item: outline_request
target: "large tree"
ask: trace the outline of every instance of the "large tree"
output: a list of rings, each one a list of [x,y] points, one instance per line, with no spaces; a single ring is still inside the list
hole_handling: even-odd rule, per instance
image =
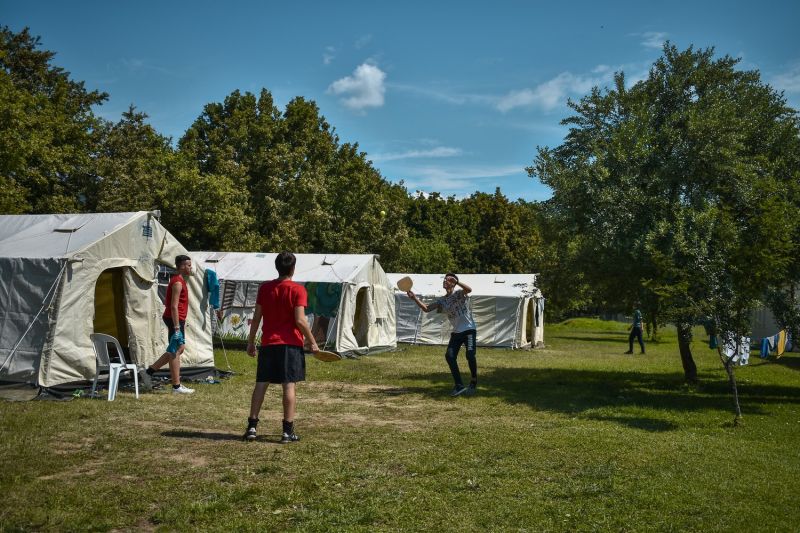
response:
[[[195,160],[203,173],[221,173],[223,168],[234,166],[244,174],[257,229],[264,237],[263,250],[288,249],[299,252],[376,253],[388,264],[397,257],[398,247],[407,237],[402,215],[406,207],[407,195],[402,185],[390,185],[371,164],[355,144],[341,143],[334,130],[321,114],[315,103],[298,97],[289,102],[283,112],[278,111],[268,90],[263,89],[258,97],[250,93],[233,92],[221,103],[209,104],[179,142],[181,153]]]
[[[569,103],[576,114],[562,121],[571,128],[563,144],[555,149],[541,148],[529,172],[553,189],[550,211],[581,251],[574,256],[584,259],[571,267],[583,269],[600,295],[617,295],[617,304],[644,296],[656,304],[662,318],[678,326],[680,353],[686,379],[695,382],[698,376],[691,352],[692,325],[710,317],[723,328],[739,332],[747,330],[748,310],[771,286],[783,282],[797,256],[798,192],[798,116],[781,95],[761,81],[758,72],[736,70],[737,60],[727,56],[715,59],[713,49],[680,51],[668,42],[646,79],[628,87],[623,73],[617,73],[613,89],[602,91],[596,88],[578,102]]]
[[[96,208],[101,211],[129,211],[161,209],[162,221],[184,245],[191,249],[234,250],[258,250],[264,240],[254,229],[254,221],[248,210],[248,195],[245,177],[240,168],[232,164],[221,164],[215,173],[201,173],[195,162],[175,152],[169,138],[160,134],[146,122],[147,116],[131,107],[117,123],[104,125],[102,147],[97,159],[98,179]]]
[[[92,107],[106,101],[106,93],[85,90],[83,82],[72,81],[68,72],[51,64],[55,53],[40,49],[40,38],[31,36],[27,28],[16,34],[6,26],[0,29],[0,213],[15,213],[77,212],[91,208],[95,182],[95,155],[98,149],[100,120],[93,114]]]

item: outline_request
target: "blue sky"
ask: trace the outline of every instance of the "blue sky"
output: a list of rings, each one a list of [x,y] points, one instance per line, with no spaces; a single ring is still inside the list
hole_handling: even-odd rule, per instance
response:
[[[539,146],[558,146],[566,130],[558,122],[568,114],[567,97],[580,98],[594,85],[605,86],[619,69],[633,80],[643,77],[667,38],[680,48],[713,46],[718,53],[742,58],[741,68],[761,70],[763,79],[783,92],[795,108],[800,107],[800,1],[722,2],[541,2],[537,1],[451,2],[329,2],[207,2],[203,1],[71,2],[0,0],[0,22],[17,32],[26,26],[42,38],[42,47],[57,52],[55,62],[91,88],[110,93],[110,99],[97,112],[115,122],[131,103],[147,114],[156,130],[177,140],[202,111],[204,104],[221,101],[235,89],[257,93],[264,87],[271,91],[281,108],[296,95],[314,100],[344,142],[357,142],[387,180],[405,183],[409,190],[436,191],[463,197],[477,190],[491,192],[498,186],[511,199],[542,200],[550,196],[549,190],[525,173]]]

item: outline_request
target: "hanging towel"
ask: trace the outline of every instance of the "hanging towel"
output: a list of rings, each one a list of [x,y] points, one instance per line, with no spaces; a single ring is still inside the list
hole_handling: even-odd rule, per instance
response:
[[[778,337],[776,349],[776,357],[782,356],[785,350],[786,346],[786,330],[782,330],[778,333]]]
[[[220,285],[215,271],[209,268],[205,270],[206,274],[205,278],[206,286],[209,292],[209,304],[215,309],[220,309]]]
[[[769,341],[767,337],[763,337],[761,341],[760,350],[760,357],[763,359],[768,357],[770,353],[770,345]]]

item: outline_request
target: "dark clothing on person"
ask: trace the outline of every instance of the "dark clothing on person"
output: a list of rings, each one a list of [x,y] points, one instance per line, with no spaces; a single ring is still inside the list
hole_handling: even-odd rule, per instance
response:
[[[469,330],[457,333],[452,333],[446,351],[445,357],[456,385],[458,386],[463,384],[457,361],[457,357],[462,343],[465,347],[467,360],[473,381],[477,380],[476,340],[476,329]]]
[[[300,382],[305,380],[305,356],[302,347],[281,344],[277,345],[260,346],[258,350],[258,358],[256,382],[266,382],[277,384]]]
[[[633,326],[631,330],[629,337],[629,352],[633,353],[633,346],[634,338],[637,338],[641,349],[641,353],[645,353],[645,347],[643,341],[643,337],[642,330],[641,326]]]

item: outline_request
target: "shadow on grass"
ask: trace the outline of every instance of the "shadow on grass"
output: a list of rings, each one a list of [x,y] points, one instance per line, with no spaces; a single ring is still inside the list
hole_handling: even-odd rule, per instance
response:
[[[619,343],[623,351],[628,349],[628,338],[627,334],[623,337],[616,333],[615,336],[599,337],[588,335],[584,336],[580,335],[562,336],[556,336],[554,335],[549,338],[556,339],[577,341],[592,342],[615,343]]]
[[[795,370],[800,370],[800,357],[796,357],[796,353],[795,356],[789,356],[785,355],[778,359],[774,361],[774,363],[782,366],[788,368]]]
[[[666,374],[608,370],[504,368],[483,370],[480,374],[478,397],[493,397],[514,405],[526,405],[539,410],[614,422],[630,427],[653,432],[670,431],[679,427],[672,419],[682,413],[714,410],[733,413],[732,395],[728,382],[710,374],[700,376],[701,384],[693,387],[684,386],[682,373]],[[800,388],[772,385],[743,384],[739,383],[740,404],[743,414],[758,415],[765,413],[761,405],[767,403],[800,404]],[[423,380],[442,384],[442,388],[420,387],[407,387],[408,391],[442,401],[450,400],[444,390],[452,382],[448,372],[425,374],[412,374],[404,377],[410,380]],[[664,413],[670,419],[659,419],[652,411]],[[650,410],[650,413],[637,416],[635,410]],[[469,373],[461,373],[466,379]]]
[[[217,441],[243,441],[242,434],[221,433],[213,432],[178,430],[169,430],[161,433],[162,436],[174,438],[195,439],[203,439]],[[277,434],[270,434],[266,435],[262,434],[256,439],[257,441],[279,443],[281,435]]]

